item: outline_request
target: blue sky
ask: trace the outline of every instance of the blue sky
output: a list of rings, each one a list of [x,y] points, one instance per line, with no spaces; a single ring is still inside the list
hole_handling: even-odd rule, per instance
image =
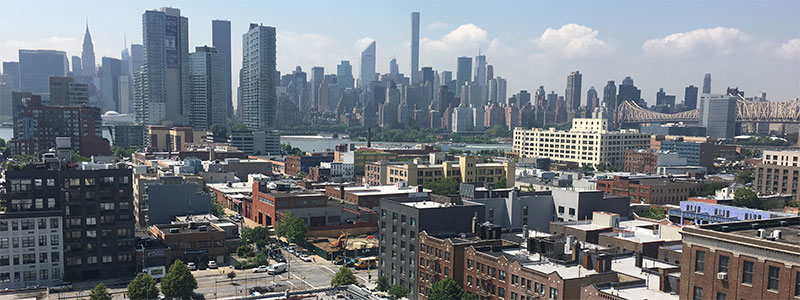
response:
[[[144,10],[168,6],[180,8],[190,21],[190,46],[210,44],[211,19],[227,19],[232,21],[234,75],[239,68],[241,36],[251,22],[277,27],[278,33],[278,69],[284,73],[299,65],[306,69],[319,64],[332,73],[340,59],[350,59],[357,77],[359,51],[371,40],[377,40],[378,72],[387,72],[389,58],[396,57],[403,73],[409,72],[410,11],[421,11],[421,66],[432,66],[438,70],[454,70],[457,56],[474,56],[480,49],[495,66],[495,74],[508,80],[509,96],[522,89],[533,91],[540,85],[563,95],[567,73],[579,69],[583,75],[583,91],[594,85],[600,91],[607,80],[621,81],[624,76],[633,76],[645,99],[652,103],[659,87],[683,99],[683,88],[689,84],[702,85],[703,73],[712,72],[713,92],[723,92],[726,86],[738,86],[749,95],[765,90],[772,101],[800,97],[800,1],[369,1],[35,1],[2,1],[5,13],[0,25],[0,61],[16,60],[18,48],[65,50],[70,55],[79,55],[86,16],[93,36],[98,62],[102,56],[118,57],[123,47],[123,33],[127,33],[128,43],[141,42],[141,15]]]

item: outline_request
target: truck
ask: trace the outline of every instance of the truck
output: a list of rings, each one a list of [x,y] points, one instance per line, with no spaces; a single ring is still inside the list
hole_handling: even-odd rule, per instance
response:
[[[275,263],[277,264],[270,265],[267,270],[267,273],[271,275],[279,274],[285,272],[287,269],[287,264],[285,263]]]
[[[157,266],[153,267],[149,267],[142,269],[142,273],[150,275],[153,279],[158,280],[159,280],[165,276],[166,271],[166,267],[164,266]]]

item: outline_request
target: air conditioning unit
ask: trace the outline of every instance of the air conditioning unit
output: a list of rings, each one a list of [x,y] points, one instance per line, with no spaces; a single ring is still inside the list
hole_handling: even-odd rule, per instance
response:
[[[727,280],[728,278],[728,273],[726,272],[721,272],[717,273],[717,279],[722,280]]]

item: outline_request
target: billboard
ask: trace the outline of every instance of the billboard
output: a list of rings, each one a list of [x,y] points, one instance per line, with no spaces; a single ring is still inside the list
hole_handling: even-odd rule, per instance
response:
[[[167,15],[165,21],[165,54],[166,66],[169,68],[179,68],[178,36],[178,29],[179,25],[177,16],[173,16]]]

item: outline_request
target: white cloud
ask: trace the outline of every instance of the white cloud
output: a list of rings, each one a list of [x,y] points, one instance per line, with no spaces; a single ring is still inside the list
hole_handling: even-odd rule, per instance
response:
[[[800,58],[800,39],[792,39],[781,45],[778,49],[778,54],[783,57],[796,59]]]
[[[288,31],[277,31],[278,70],[293,70],[295,65],[300,65],[305,69],[314,66],[323,66],[327,68],[333,67],[342,59],[346,59],[350,56],[351,52],[346,43],[341,41],[324,35],[312,33],[299,33]]]
[[[598,38],[598,31],[586,26],[575,24],[566,24],[558,29],[549,28],[545,30],[543,34],[533,41],[543,52],[568,58],[606,54],[613,50],[613,46],[607,42]]]
[[[714,27],[716,28],[698,29],[693,31],[671,34],[663,38],[647,40],[643,43],[642,47],[645,53],[649,55],[664,56],[677,56],[695,54],[702,51],[711,51],[711,53],[730,53],[739,46],[750,41],[750,37],[746,34],[736,28],[722,27]]]
[[[432,30],[445,30],[449,29],[453,27],[454,26],[450,24],[437,21],[432,23],[427,26],[427,29]]]
[[[375,41],[376,40],[370,37],[364,37],[357,40],[356,41],[354,45],[355,48],[359,53],[365,50],[371,43]]]
[[[451,52],[467,50],[473,52],[477,52],[478,48],[489,43],[488,32],[474,24],[465,24],[446,34],[440,39],[434,40],[423,38],[420,42],[423,49],[430,52]]]

